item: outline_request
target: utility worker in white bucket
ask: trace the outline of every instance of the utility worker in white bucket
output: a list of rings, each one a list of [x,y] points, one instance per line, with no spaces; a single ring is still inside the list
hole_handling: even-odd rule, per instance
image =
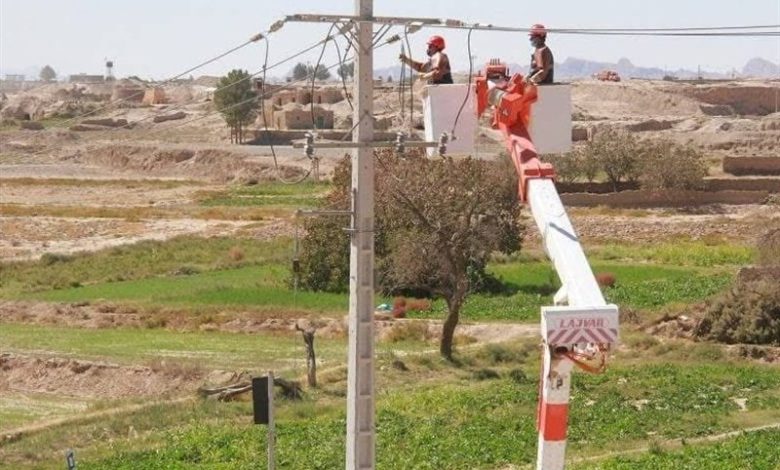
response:
[[[531,57],[531,62],[528,76],[528,80],[532,83],[539,85],[554,83],[554,59],[552,51],[546,44],[547,30],[543,24],[534,24],[529,32],[529,37],[531,44],[535,49]]]
[[[427,81],[429,85],[444,84],[453,84],[453,80],[448,56],[443,51],[445,48],[445,42],[443,37],[436,35],[430,37],[427,43],[427,53],[429,60],[424,63],[415,61],[411,59],[403,53],[398,56],[401,62],[407,64],[413,69],[421,74],[420,78]]]

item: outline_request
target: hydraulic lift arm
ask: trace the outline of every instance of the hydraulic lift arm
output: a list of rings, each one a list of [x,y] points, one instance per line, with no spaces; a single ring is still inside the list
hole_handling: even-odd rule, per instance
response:
[[[494,109],[492,126],[501,131],[510,157],[518,174],[520,200],[528,205],[541,235],[545,251],[551,260],[563,286],[554,297],[555,306],[542,308],[541,334],[544,342],[537,423],[539,438],[537,468],[541,470],[564,469],[569,396],[572,370],[575,365],[590,372],[603,371],[607,351],[618,342],[618,310],[616,306],[606,304],[574,229],[564,208],[554,184],[555,172],[551,164],[540,161],[528,130],[532,106],[539,99],[537,86],[527,83],[519,73],[509,78],[507,66],[496,60],[492,60],[476,80],[477,114],[482,115],[491,105]],[[582,359],[594,359],[600,355],[601,363],[595,366]]]

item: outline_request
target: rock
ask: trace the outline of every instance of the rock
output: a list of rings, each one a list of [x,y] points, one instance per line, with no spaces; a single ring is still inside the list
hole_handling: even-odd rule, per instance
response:
[[[42,123],[35,121],[20,121],[20,128],[26,130],[30,130],[37,131],[44,130],[44,127]]]
[[[571,136],[573,142],[586,141],[588,140],[588,135],[589,133],[587,128],[578,126],[572,127],[572,138]]]
[[[78,132],[101,131],[107,130],[106,126],[87,125],[81,124],[70,126],[69,130],[71,131]]]
[[[112,119],[109,118],[105,119],[91,119],[82,121],[81,124],[85,125],[94,126],[117,127],[123,127],[127,126],[128,122],[126,119]]]
[[[726,105],[705,105],[703,104],[699,106],[701,110],[705,115],[712,116],[732,116],[735,114],[732,106]]]
[[[672,129],[674,123],[667,121],[662,121],[651,119],[650,120],[626,126],[628,130],[634,132],[656,131],[660,131]]]
[[[152,119],[154,123],[160,123],[173,120],[178,120],[183,119],[188,116],[185,112],[181,111],[176,113],[156,116]]]

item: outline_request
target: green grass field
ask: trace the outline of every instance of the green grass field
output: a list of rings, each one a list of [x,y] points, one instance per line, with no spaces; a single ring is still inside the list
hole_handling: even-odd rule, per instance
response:
[[[103,300],[183,308],[223,307],[302,310],[318,313],[344,313],[347,305],[347,294],[296,291],[292,289],[288,263],[291,256],[291,240],[282,239],[272,242],[254,242],[244,239],[183,237],[166,242],[149,242],[82,255],[68,256],[46,256],[40,261],[0,265],[0,297],[10,299],[31,299],[68,302]],[[638,309],[656,309],[672,304],[700,301],[722,290],[733,277],[733,266],[753,253],[740,247],[720,248],[713,259],[706,258],[706,245],[690,245],[691,256],[686,263],[671,264],[677,257],[686,258],[674,250],[652,257],[642,248],[632,251],[626,248],[595,249],[592,257],[594,272],[611,272],[617,280],[615,287],[605,289],[605,298],[622,306]],[[548,262],[520,258],[492,264],[488,269],[505,283],[508,293],[494,295],[474,294],[467,300],[462,317],[468,321],[494,320],[524,322],[538,319],[540,306],[549,304],[560,283]],[[446,307],[444,301],[435,301],[431,312],[414,312],[412,316],[424,318],[442,318]],[[377,304],[391,300],[378,297]]]
[[[468,356],[463,367],[429,367],[425,361],[407,361],[409,372],[385,371],[377,406],[378,468],[452,469],[501,468],[508,464],[531,464],[535,458],[536,432],[534,425],[537,379],[532,356],[523,363],[492,364],[500,378],[475,382],[474,372],[491,364]],[[577,374],[573,383],[569,451],[572,457],[643,447],[651,439],[662,440],[672,438],[705,436],[739,428],[744,416],[780,419],[777,405],[780,376],[774,368],[722,363],[651,363],[633,366],[615,366],[602,376]],[[84,464],[91,468],[263,468],[264,428],[251,425],[249,404],[227,406],[234,416],[215,420],[204,419],[153,431],[138,441],[124,441],[108,446],[101,444],[82,450]],[[344,466],[344,411],[338,400],[327,398],[327,387],[316,402],[282,402],[277,424],[279,468],[296,469],[340,468]],[[635,468],[653,469],[656,462],[674,463],[674,453],[641,455]],[[733,445],[729,443],[685,449],[682,453],[706,459]],[[765,452],[776,433],[755,434],[765,459],[778,458]],[[748,411],[742,413],[731,399],[734,395],[747,399]],[[580,468],[600,468],[600,464],[589,463]],[[618,465],[623,459],[611,459],[609,465]],[[636,404],[638,400],[647,400],[643,407]]]
[[[780,462],[774,453],[780,432],[767,430],[719,442],[677,447],[663,445],[669,439],[690,439],[780,421],[780,375],[775,366],[739,362],[720,345],[657,338],[629,329],[606,374],[593,376],[578,371],[573,378],[569,455],[576,469],[739,468],[739,462],[751,462],[751,468],[774,469]],[[455,366],[426,351],[436,347],[422,342],[377,343],[377,467],[388,469],[504,469],[508,464],[530,466],[537,456],[534,422],[538,383],[538,352],[535,339],[524,343],[461,349]],[[130,304],[144,311],[210,316],[224,312],[261,311],[273,315],[343,316],[347,309],[347,294],[295,292],[290,289],[290,239],[263,242],[233,238],[182,237],[165,242],[150,242],[73,256],[49,255],[39,261],[0,264],[0,299]],[[197,401],[159,405],[102,419],[86,417],[0,444],[0,468],[61,468],[63,449],[75,448],[82,468],[115,469],[264,468],[264,428],[251,425],[251,404]],[[162,359],[209,369],[273,369],[298,377],[303,371],[303,344],[298,334],[238,334],[158,328],[87,329],[6,323],[0,329],[1,350],[24,354],[104,360],[121,364],[145,364]],[[606,299],[649,316],[671,307],[700,302],[729,284],[737,267],[753,259],[754,250],[738,245],[686,242],[678,245],[641,246],[607,245],[590,247],[594,271],[613,273],[617,285],[604,291]],[[309,390],[303,402],[280,401],[278,421],[278,468],[327,469],[344,467],[345,339],[316,339],[322,375],[320,389]],[[495,260],[488,268],[505,283],[508,292],[502,295],[473,294],[464,306],[463,321],[537,322],[541,305],[548,305],[559,284],[550,265],[533,252]],[[54,416],[74,416],[101,406],[98,402],[19,393],[0,400],[0,418],[5,429]],[[269,190],[250,187],[231,190],[228,205],[248,199],[279,198],[273,203],[287,204],[283,188]],[[434,301],[432,311],[413,313],[414,318],[443,318],[443,301]],[[649,448],[634,455],[584,460],[607,452]],[[320,188],[314,186],[306,196],[315,200]],[[407,366],[406,372],[393,366],[399,359]]]

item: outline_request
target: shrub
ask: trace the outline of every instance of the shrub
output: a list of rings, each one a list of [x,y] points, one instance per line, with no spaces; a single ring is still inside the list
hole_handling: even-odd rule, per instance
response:
[[[228,254],[231,259],[236,262],[239,262],[243,260],[245,256],[243,250],[238,246],[235,246],[231,247]]]
[[[483,380],[488,380],[501,378],[500,377],[499,373],[491,369],[484,368],[478,370],[474,372],[474,379],[482,381]]]
[[[760,237],[757,244],[758,254],[758,262],[763,265],[772,266],[780,266],[780,227],[777,227],[768,231]]]
[[[392,343],[404,341],[429,341],[432,337],[427,323],[418,321],[408,321],[408,320],[402,323],[396,323],[386,332],[382,334],[382,339]]]
[[[509,372],[509,376],[512,381],[518,384],[522,384],[528,382],[528,379],[525,373],[522,369],[513,369]]]
[[[45,266],[50,266],[57,263],[65,263],[71,261],[73,257],[65,254],[53,253],[49,253],[47,252],[42,255],[40,259],[41,264]]]
[[[598,134],[583,150],[583,160],[590,160],[593,164],[597,164],[599,169],[604,172],[616,192],[619,183],[625,181],[634,182],[639,179],[641,168],[641,159],[640,144],[637,138],[626,132],[619,132],[611,130],[607,130]]]
[[[582,162],[582,151],[575,150],[564,154],[555,154],[543,155],[541,158],[545,161],[552,164],[555,170],[557,180],[563,183],[570,183],[575,181],[583,175]]]
[[[695,335],[700,338],[709,339],[730,344],[737,343],[772,345],[780,345],[780,291],[776,282],[768,281],[756,281],[754,282],[737,282],[733,287],[710,303],[704,318],[700,322],[695,331]]]
[[[682,146],[669,141],[649,142],[645,141],[640,147],[641,161],[641,184],[644,189],[701,189],[704,184],[704,178],[707,174],[707,164],[702,153],[690,145]]]
[[[509,363],[520,363],[525,359],[525,355],[518,351],[510,349],[506,346],[499,344],[487,344],[484,348],[479,356],[484,357],[490,364]]]

